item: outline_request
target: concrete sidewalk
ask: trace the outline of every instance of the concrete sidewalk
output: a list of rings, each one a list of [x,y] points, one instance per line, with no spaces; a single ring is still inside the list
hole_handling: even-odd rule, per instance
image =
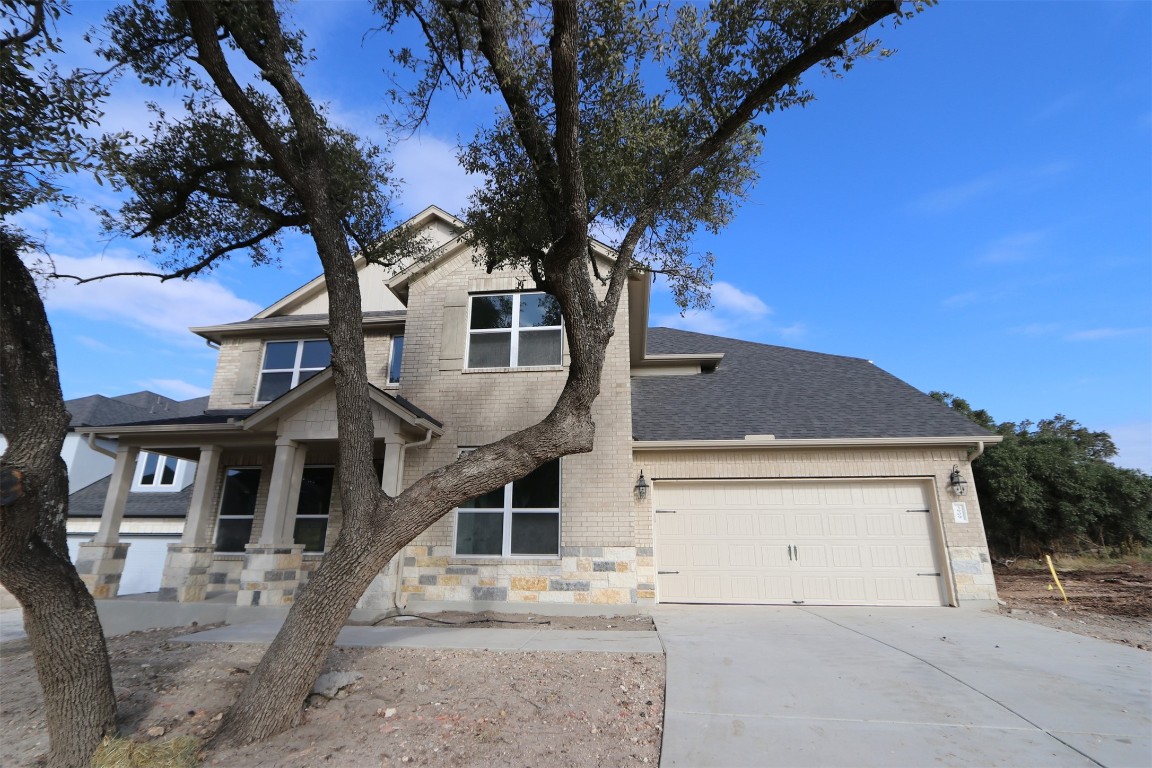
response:
[[[428,627],[384,627],[350,626],[343,629],[337,639],[337,646],[368,648],[425,648],[512,651],[589,651],[663,654],[663,646],[655,631],[610,631]],[[261,621],[227,626],[175,638],[180,641],[194,643],[270,643],[281,626],[280,621]]]
[[[987,767],[1022,768],[1122,768],[1152,765],[1152,653],[982,612],[942,608],[811,608],[735,606],[659,606],[652,612],[667,653],[667,688],[661,768],[856,768]]]

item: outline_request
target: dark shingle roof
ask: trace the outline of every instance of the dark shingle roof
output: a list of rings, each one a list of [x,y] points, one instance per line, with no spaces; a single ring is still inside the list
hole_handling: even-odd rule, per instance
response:
[[[125,505],[124,516],[137,518],[146,517],[184,518],[189,508],[193,485],[187,487],[179,492],[159,492],[129,493]],[[100,518],[111,481],[111,475],[92,483],[70,495],[68,513],[70,518]]]
[[[102,395],[93,395],[66,401],[65,406],[72,417],[70,427],[118,425],[141,422],[183,418],[203,413],[208,403],[208,396],[179,401],[148,391],[143,391],[110,398]]]
[[[647,351],[653,354],[700,354],[722,352],[725,356],[715,371],[696,375],[639,377],[632,378],[633,436],[639,441],[743,439],[747,435],[773,435],[778,439],[939,437],[961,436],[984,437],[990,433],[866,360],[793,349],[664,328],[649,328]]]

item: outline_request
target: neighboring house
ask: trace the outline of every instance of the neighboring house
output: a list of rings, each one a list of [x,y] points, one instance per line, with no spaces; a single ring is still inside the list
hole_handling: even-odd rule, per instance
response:
[[[565,457],[453,511],[422,534],[381,573],[360,603],[365,608],[512,607],[517,604],[628,605],[670,602],[903,605],[988,605],[996,594],[975,490],[960,494],[973,458],[997,438],[866,361],[647,326],[651,276],[637,272],[622,297],[615,335],[607,350],[592,453]],[[338,459],[334,396],[325,331],[328,306],[323,278],[316,279],[246,321],[192,329],[220,349],[209,406],[200,414],[82,431],[119,444],[98,540],[86,546],[84,577],[97,597],[114,597],[122,547],[114,533],[122,523],[137,451],[153,452],[199,462],[181,542],[170,547],[160,597],[189,602],[231,594],[239,605],[290,604],[341,526],[341,505],[333,480]],[[567,353],[556,305],[523,274],[485,271],[455,218],[433,207],[410,221],[438,246],[430,258],[394,274],[360,260],[360,275],[377,465],[382,487],[393,494],[464,452],[536,422],[548,412],[564,382]]]
[[[178,401],[147,390],[114,397],[95,395],[64,401],[71,418],[61,451],[67,467],[69,482],[69,505],[67,527],[70,554],[75,563],[80,543],[90,540],[96,533],[108,490],[117,447],[115,441],[76,431],[79,429],[179,417],[203,412],[209,402],[207,397]],[[196,469],[194,462],[154,453],[139,453],[119,535],[131,547],[118,590],[120,594],[158,591],[168,544],[179,541],[190,498],[190,489]],[[0,435],[0,453],[7,447],[6,440]]]

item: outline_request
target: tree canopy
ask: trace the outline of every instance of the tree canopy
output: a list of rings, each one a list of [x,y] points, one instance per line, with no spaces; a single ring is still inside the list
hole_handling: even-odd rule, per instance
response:
[[[973,409],[966,401],[948,393],[934,392],[932,396],[1004,438],[1002,443],[988,447],[983,457],[973,464],[973,473],[991,549],[1000,556],[1062,551],[1071,552],[1128,553],[1152,542],[1152,477],[1138,470],[1118,467],[1110,461],[1118,453],[1109,433],[1089,429],[1062,414],[1033,423],[1029,421],[996,423],[986,411]]]

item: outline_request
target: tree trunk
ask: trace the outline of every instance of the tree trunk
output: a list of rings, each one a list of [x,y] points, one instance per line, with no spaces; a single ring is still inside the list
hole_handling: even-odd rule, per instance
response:
[[[31,276],[17,254],[21,243],[6,230],[0,230],[0,377],[0,409],[9,446],[0,462],[3,484],[3,504],[0,508],[0,580],[21,604],[39,680],[43,691],[50,742],[49,766],[88,767],[92,753],[106,735],[116,734],[116,708],[105,640],[93,600],[68,557],[66,535],[68,483],[66,466],[60,454],[69,419],[62,399],[53,338],[42,303]]]

